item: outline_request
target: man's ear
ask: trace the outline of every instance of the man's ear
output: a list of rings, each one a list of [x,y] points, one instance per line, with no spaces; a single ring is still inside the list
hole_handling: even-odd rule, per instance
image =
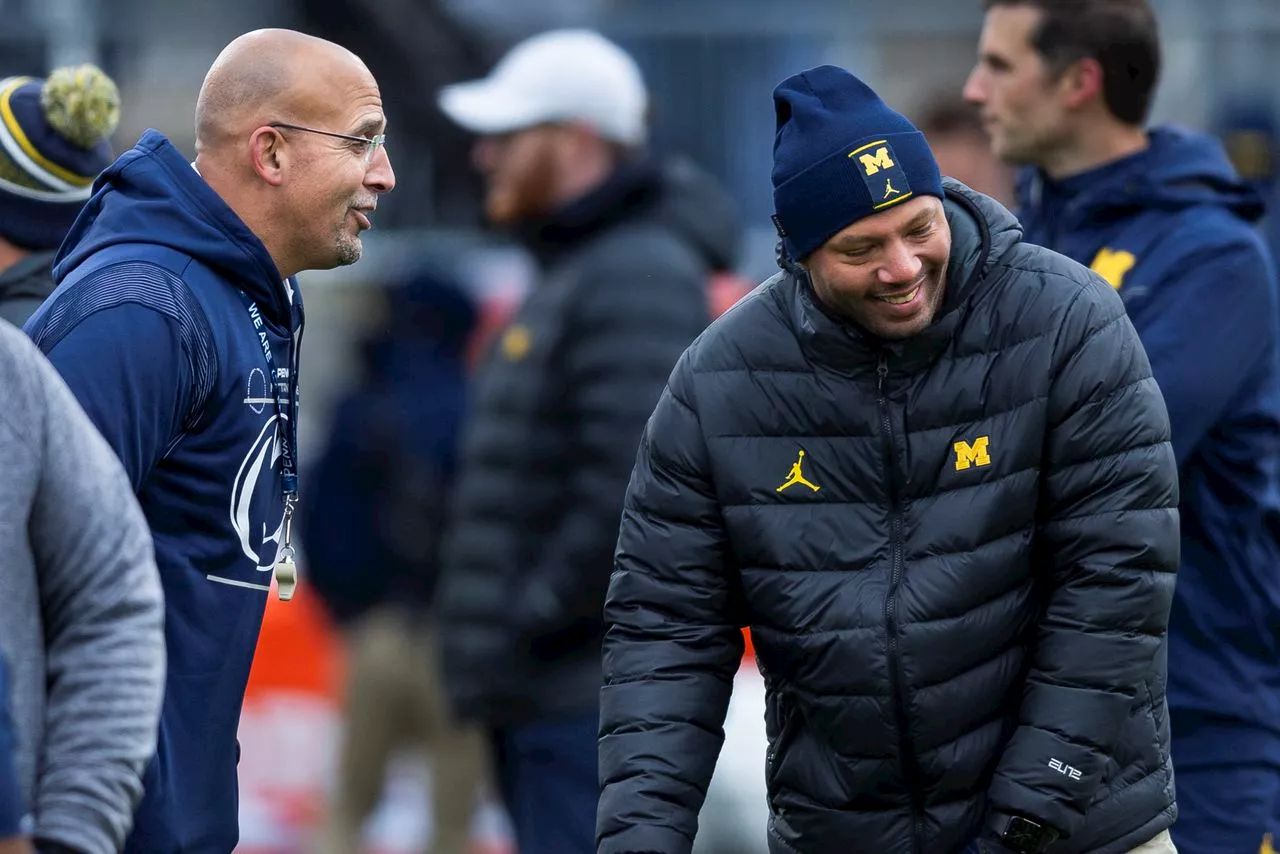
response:
[[[283,174],[286,157],[282,136],[277,129],[264,126],[254,131],[250,138],[249,147],[252,167],[259,176],[270,185],[277,186],[283,183]]]
[[[1091,56],[1070,63],[1060,76],[1059,86],[1065,97],[1065,105],[1071,109],[1078,109],[1090,103],[1093,99],[1103,97],[1104,72],[1100,63]]]

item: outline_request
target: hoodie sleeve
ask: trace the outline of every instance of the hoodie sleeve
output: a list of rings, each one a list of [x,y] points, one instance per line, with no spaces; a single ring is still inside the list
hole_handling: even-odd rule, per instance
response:
[[[1152,300],[1133,310],[1132,316],[1168,408],[1177,465],[1184,465],[1215,423],[1221,418],[1259,369],[1265,369],[1275,354],[1277,303],[1275,272],[1263,248],[1257,242],[1242,240],[1235,243],[1205,246],[1171,261]]]
[[[16,739],[9,707],[10,690],[7,666],[4,658],[0,655],[0,841],[20,835],[24,808],[14,760]]]
[[[181,431],[211,385],[211,370],[201,366],[216,364],[206,352],[208,336],[198,334],[198,321],[184,284],[159,268],[134,264],[126,270],[108,268],[79,282],[73,290],[53,295],[56,303],[34,316],[25,329],[52,363],[122,463],[136,493]]]

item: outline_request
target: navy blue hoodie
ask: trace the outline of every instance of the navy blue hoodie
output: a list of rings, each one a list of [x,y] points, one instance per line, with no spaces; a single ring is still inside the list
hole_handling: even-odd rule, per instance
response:
[[[365,368],[350,392],[335,407],[327,444],[306,481],[308,499],[297,531],[305,550],[309,584],[322,598],[331,614],[340,624],[353,621],[374,607],[392,604],[420,612],[431,606],[439,570],[439,542],[457,462],[457,446],[467,408],[468,375],[464,355],[477,319],[477,307],[469,296],[444,275],[428,270],[387,291],[387,322],[364,342]]]
[[[283,508],[279,422],[263,344],[270,344],[278,381],[295,374],[302,322],[301,303],[293,281],[282,281],[266,248],[163,136],[151,130],[97,179],[93,195],[62,245],[53,271],[58,287],[24,328],[49,357],[124,464],[151,527],[166,600],[167,683],[157,752],[144,777],[145,792],[125,852],[227,854],[238,842],[236,729],[281,535]]]
[[[1149,149],[1078,176],[1054,183],[1031,171],[1023,176],[1019,193],[1025,237],[1091,266],[1117,288],[1145,346],[1168,407],[1181,481],[1182,558],[1169,632],[1169,705],[1174,712],[1226,720],[1272,734],[1272,760],[1280,762],[1280,451],[1280,371],[1277,366],[1277,288],[1273,263],[1255,224],[1264,213],[1260,196],[1237,176],[1216,139],[1190,131],[1162,128],[1151,131]],[[1183,744],[1178,762],[1216,761],[1212,738],[1202,748]]]
[[[21,788],[18,781],[14,758],[17,740],[9,710],[10,686],[7,664],[0,655],[0,841],[21,834],[24,811]]]

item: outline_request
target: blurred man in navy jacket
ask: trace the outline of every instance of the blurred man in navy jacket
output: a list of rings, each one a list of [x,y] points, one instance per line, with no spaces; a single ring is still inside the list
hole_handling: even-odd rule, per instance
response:
[[[1146,0],[988,0],[979,59],[966,87],[966,96],[980,107],[998,155],[1027,167],[1019,184],[1019,207],[1027,238],[1089,265],[1118,290],[1142,339],[1168,406],[1181,481],[1182,559],[1169,633],[1169,699],[1179,815],[1172,834],[1182,854],[1255,854],[1280,791],[1280,372],[1277,368],[1277,305],[1273,262],[1255,225],[1264,212],[1260,198],[1233,170],[1218,141],[1198,133],[1145,125],[1160,66],[1156,19]]]
[[[328,441],[313,474],[314,499],[301,520],[308,578],[343,631],[350,657],[339,779],[329,811],[325,851],[342,854],[359,851],[363,826],[382,795],[387,768],[396,750],[415,745],[424,748],[433,770],[432,799],[433,854],[462,854],[470,850],[470,828],[477,790],[486,773],[480,728],[456,725],[450,720],[437,655],[438,640],[432,608],[439,572],[441,535],[457,463],[458,443],[467,408],[467,351],[477,319],[477,308],[470,297],[444,275],[429,269],[388,290],[386,323],[363,343],[364,369],[353,390],[337,406]]]

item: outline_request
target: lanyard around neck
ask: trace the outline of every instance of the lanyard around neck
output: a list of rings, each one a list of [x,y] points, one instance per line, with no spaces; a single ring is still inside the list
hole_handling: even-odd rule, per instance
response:
[[[296,343],[291,337],[289,349],[289,366],[287,376],[282,377],[278,371],[265,323],[257,304],[241,290],[240,295],[250,317],[266,363],[271,392],[270,396],[277,420],[277,435],[281,454],[284,512],[281,552],[275,566],[275,572],[280,598],[287,601],[293,594],[297,576],[293,561],[292,534],[292,522],[298,495],[297,452],[298,355]]]

